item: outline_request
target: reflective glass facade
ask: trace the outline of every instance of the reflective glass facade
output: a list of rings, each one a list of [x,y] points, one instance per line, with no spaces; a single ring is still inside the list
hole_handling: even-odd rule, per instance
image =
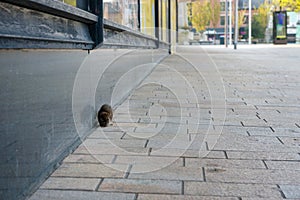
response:
[[[176,30],[176,20],[177,4],[175,0],[103,0],[101,1],[99,0],[98,3],[103,3],[103,18],[107,20],[127,27],[135,31],[140,31],[140,32],[153,37],[157,37],[161,41],[166,42],[170,42],[170,35],[169,30]],[[65,3],[91,12],[91,5],[92,1],[78,0],[60,0]],[[156,27],[158,30],[158,36],[155,31]],[[157,19],[157,25],[156,22]]]
[[[103,0],[103,16],[104,18],[114,22],[128,27],[134,30],[137,30],[139,26],[138,17],[138,0]]]
[[[154,12],[155,7],[154,0],[141,0],[140,3],[140,12],[141,32],[146,34],[148,35],[155,36],[155,10]]]
[[[76,6],[76,0],[59,0],[67,4],[74,6]]]

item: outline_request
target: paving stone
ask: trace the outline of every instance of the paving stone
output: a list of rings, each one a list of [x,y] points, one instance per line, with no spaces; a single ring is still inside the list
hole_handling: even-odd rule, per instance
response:
[[[156,123],[154,124],[162,122],[161,116],[151,116],[151,119],[150,116],[139,116],[138,122],[139,121],[141,123]]]
[[[300,172],[300,159],[297,161],[265,161],[266,164],[269,169],[274,169],[291,170],[299,170],[299,174]]]
[[[114,113],[114,119],[118,122],[119,117],[122,117],[127,116],[127,119],[129,119],[128,116],[135,116],[142,115],[146,115],[149,110],[149,109],[151,106],[148,107],[148,106],[144,108],[140,107],[132,107],[131,105],[133,99],[131,98],[129,107],[119,107]]]
[[[180,157],[193,157],[197,158],[201,155],[199,150],[182,149],[170,148],[163,148],[155,149],[157,148],[152,148],[152,150],[150,154],[152,156],[163,156]],[[207,155],[207,152],[205,152],[205,155]]]
[[[111,146],[106,145],[90,146],[87,147],[83,146],[79,146],[74,152],[74,154],[80,154],[99,155],[148,155],[149,149],[150,148],[138,147],[126,147],[121,148],[112,144],[109,145]]]
[[[115,125],[103,128],[100,127],[98,130],[101,129],[104,133],[115,132],[123,132],[132,131],[136,128],[132,126],[126,126],[122,127],[117,125],[118,124],[113,124]]]
[[[127,200],[133,200],[135,195],[136,194],[124,193],[118,193],[98,192],[79,191],[75,191],[55,190],[38,190],[37,192],[33,194],[34,195],[29,198],[29,200],[71,200],[69,199],[76,200],[108,200],[106,199],[114,200],[118,200],[122,199]]]
[[[114,139],[110,140],[111,144],[112,144],[120,148],[133,148],[135,147],[140,148],[144,148],[147,141],[146,139],[141,139],[137,138],[135,139]]]
[[[226,159],[226,155],[224,151],[214,151],[200,150],[202,151],[198,151],[198,158],[216,159]]]
[[[257,118],[255,119],[244,119],[240,121],[243,123],[243,126],[248,127],[268,127],[271,125],[267,123],[262,120],[261,120]]]
[[[123,131],[113,132],[105,132],[101,130],[98,129],[92,133],[87,137],[90,139],[110,139],[121,138],[124,133]]]
[[[71,178],[63,177],[65,178],[57,177],[50,177],[50,178],[46,180],[40,188],[41,189],[51,189],[70,190],[91,190],[91,191],[95,190],[100,181],[100,179],[90,178]]]
[[[233,134],[230,136],[228,133],[226,136],[221,135],[214,147],[213,144],[215,143],[208,141],[209,150],[210,149],[217,150],[238,151],[264,151],[283,152],[299,152],[299,148],[297,147],[289,146],[285,146],[275,137],[250,136],[250,137]]]
[[[300,199],[300,184],[296,185],[280,185],[280,189],[281,189],[285,197],[285,198],[290,199]]]
[[[174,134],[163,134],[159,136],[154,137],[150,139],[147,147],[150,147],[154,149],[166,148],[169,149],[191,149],[198,150],[203,146],[205,145],[204,141],[205,135],[203,135],[197,134],[199,135],[191,134],[185,134],[187,133],[181,134],[180,133],[176,135]]]
[[[124,173],[127,169],[127,165],[123,165],[119,164],[120,165],[108,164],[107,165],[101,164],[91,164],[73,163],[75,164],[68,163],[64,163],[51,175],[54,177],[78,177],[93,178],[114,177],[123,177]]]
[[[117,156],[114,162],[116,164],[125,164],[130,165],[128,164],[135,165],[163,165],[167,166],[172,164],[178,166],[178,167],[183,165],[183,161],[182,158],[176,157],[166,157],[148,156],[124,156],[120,155],[122,156]]]
[[[143,122],[135,123],[128,122],[124,122],[122,123],[116,123],[116,125],[122,128],[125,127],[133,127],[137,129],[147,130],[148,129],[152,130],[153,128],[155,131],[156,125],[157,127],[156,123],[141,123]],[[130,117],[129,115],[128,117]]]
[[[187,121],[183,120],[176,122],[164,122],[162,118],[162,121],[158,123],[157,129],[160,131],[158,133],[162,134],[166,133],[171,134],[182,134],[187,133],[187,131],[188,129],[194,131],[196,134],[199,129],[199,125],[197,124],[186,124],[186,122]]]
[[[284,145],[288,146],[292,146],[299,147],[299,153],[300,151],[300,137],[294,137],[291,136],[287,137],[279,137],[279,138],[284,144]]]
[[[129,178],[138,179],[153,179],[174,180],[188,180],[203,181],[203,173],[202,168],[188,167],[179,167],[171,165],[164,168],[159,169],[155,171],[152,170],[152,166],[133,165],[131,172],[129,175]],[[134,173],[137,172],[144,172],[142,171],[147,171],[144,173]]]
[[[264,128],[267,130],[251,130],[247,132],[251,135],[249,136],[268,136],[275,137],[273,136],[286,137],[295,137],[299,138],[300,137],[300,133],[296,132],[291,129],[286,128],[286,130],[285,131],[281,129],[282,130],[278,130],[278,128],[273,126],[272,129],[276,131],[274,132],[269,128]]]
[[[254,184],[226,183],[221,183],[199,182],[193,182],[188,181],[184,182],[184,190],[185,194],[190,195],[213,196],[220,196],[224,197],[228,196],[245,197],[267,197],[271,199],[274,197],[281,197],[281,194],[278,187],[275,185]]]
[[[273,134],[273,135],[280,136],[294,137],[298,137],[299,139],[300,135],[300,129],[295,126],[295,127],[284,128],[278,127],[276,127],[272,128],[276,131]]]
[[[243,129],[251,135],[249,136],[275,136],[274,132],[269,128],[271,127],[246,127]]]
[[[238,134],[246,136],[248,136],[247,132],[246,132],[249,127],[243,127],[240,123],[239,125],[235,126],[237,125],[231,126],[221,125],[220,129],[221,127],[222,129],[222,134],[227,134],[225,133],[234,134]]]
[[[279,118],[277,119],[269,120],[268,122],[269,126],[271,126],[276,132],[276,129],[280,128],[289,129],[294,127],[295,126],[295,122],[294,119],[283,119]]]
[[[84,155],[78,154],[70,154],[69,156],[65,158],[63,162],[68,163],[103,163],[107,164],[111,163],[114,157],[114,155],[88,155],[82,154]]]
[[[193,117],[176,116],[169,116],[162,119],[161,117],[157,118],[153,118],[154,122],[156,121],[154,120],[158,120],[155,122],[159,123],[163,122],[165,123],[182,124],[186,124],[187,119],[190,125],[191,124],[199,124],[199,120],[197,118]]]
[[[269,150],[265,151],[226,151],[227,155],[229,159],[240,159],[259,160],[300,160],[300,156],[298,153],[282,152],[272,152]]]
[[[107,146],[111,145],[110,140],[111,139],[105,139],[107,138],[103,139],[102,138],[98,139],[92,139],[88,138],[79,146],[86,146],[84,147],[95,146],[100,146],[100,145],[104,146],[108,145]]]
[[[265,166],[262,161],[258,160],[237,160],[221,159],[217,159],[191,158],[186,158],[185,161],[185,166],[189,167],[193,166],[194,167],[207,167],[226,168],[238,168],[257,169],[265,169]]]
[[[138,200],[163,200],[161,199],[168,200],[239,200],[239,198],[237,197],[225,197],[207,196],[200,196],[182,195],[170,195],[152,194],[139,194],[138,196]]]
[[[180,194],[181,192],[181,181],[177,181],[157,180],[148,180],[120,179],[104,179],[100,186],[99,191],[120,192],[140,193],[171,194]]]
[[[256,169],[246,169],[248,168],[243,169],[215,168],[205,168],[206,181],[220,182],[222,183],[226,182],[237,183],[251,183],[274,184],[300,184],[300,175],[299,171],[295,170],[278,170]]]

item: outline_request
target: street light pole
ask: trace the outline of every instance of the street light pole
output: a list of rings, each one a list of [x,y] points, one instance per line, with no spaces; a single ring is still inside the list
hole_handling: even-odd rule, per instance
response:
[[[226,0],[225,3],[225,37],[224,35],[225,47],[227,48],[228,46],[228,42],[227,38],[228,34],[228,0]]]
[[[235,32],[234,45],[234,49],[237,49],[238,37],[239,30],[238,29],[238,0],[235,0]]]
[[[232,43],[232,0],[229,0],[229,45],[233,44]]]
[[[248,22],[248,30],[249,28],[248,32],[249,30],[248,34],[249,32],[248,36],[249,34],[248,39],[249,45],[251,45],[252,41],[251,42],[252,32],[252,4],[251,0],[249,0],[249,4],[248,9],[249,7]]]

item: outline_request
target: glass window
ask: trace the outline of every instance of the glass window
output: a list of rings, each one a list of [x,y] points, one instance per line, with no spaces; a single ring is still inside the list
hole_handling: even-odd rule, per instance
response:
[[[76,0],[59,0],[65,3],[76,7]]]
[[[132,29],[137,30],[139,26],[138,23],[138,0],[103,0],[103,16],[104,18],[128,27]]]
[[[152,36],[155,36],[155,17],[154,0],[140,0],[140,14],[141,32]]]
[[[222,1],[224,2],[220,2],[220,6],[221,8],[220,7],[221,12],[225,12],[226,10],[226,2]],[[227,2],[227,9],[229,9],[229,2]]]
[[[162,40],[166,42],[168,42],[168,14],[168,1],[166,0],[162,0],[161,10],[162,14],[162,25],[161,36],[161,40]]]
[[[170,4],[171,10],[171,31],[170,29],[171,33],[171,41],[172,45],[175,45],[176,43],[176,34],[177,36],[176,32],[177,20],[176,22],[177,18],[177,14],[176,3],[175,1],[170,1],[171,5]],[[175,51],[174,48],[173,50]]]
[[[220,2],[220,5],[221,9],[220,7],[221,11],[225,11],[225,2]]]
[[[225,25],[225,16],[221,16],[220,19],[220,25],[223,26]]]

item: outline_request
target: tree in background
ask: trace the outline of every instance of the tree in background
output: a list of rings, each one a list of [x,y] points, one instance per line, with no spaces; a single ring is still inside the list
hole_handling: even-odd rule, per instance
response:
[[[211,24],[214,29],[214,42],[215,40],[215,30],[219,23],[220,18],[221,8],[220,2],[213,0],[214,1],[209,3],[210,11],[210,20]]]
[[[300,0],[272,0],[272,3],[274,7],[274,12],[275,10],[279,11],[281,7],[282,9],[283,10],[299,12],[300,10]]]
[[[240,27],[241,27],[245,24],[246,24],[245,18],[247,10],[243,9],[241,10],[239,10],[238,15],[238,29],[239,31],[240,29]],[[238,30],[238,35],[239,33],[239,32]],[[240,38],[239,36],[237,37]]]
[[[290,11],[292,11],[299,12],[300,10],[300,0],[281,0],[280,2],[280,6],[283,8],[285,8]]]
[[[268,23],[271,10],[272,5],[266,1],[262,4],[261,4],[257,10],[257,14],[254,16],[256,19],[256,20],[264,30],[267,28]]]
[[[272,6],[272,4],[268,3],[269,2],[265,0],[263,4],[260,5],[258,9],[255,10],[255,14],[253,15],[252,24],[252,37],[254,38],[261,39],[265,38],[265,34],[268,23],[271,10]],[[248,36],[246,33],[246,37],[248,37]],[[247,32],[248,34],[248,29]]]
[[[192,3],[187,3],[187,11],[188,15],[187,13],[188,17],[188,26],[192,26]]]
[[[252,25],[252,37],[255,38],[260,38],[260,39],[265,37],[265,27],[262,27],[264,26],[260,23],[260,19],[258,18],[261,18],[257,15],[255,15],[253,16]]]
[[[211,13],[210,9],[210,5],[209,2],[205,1],[204,2],[198,1],[196,1],[192,3],[192,24],[194,28],[202,34],[206,29],[207,26],[209,25]]]

